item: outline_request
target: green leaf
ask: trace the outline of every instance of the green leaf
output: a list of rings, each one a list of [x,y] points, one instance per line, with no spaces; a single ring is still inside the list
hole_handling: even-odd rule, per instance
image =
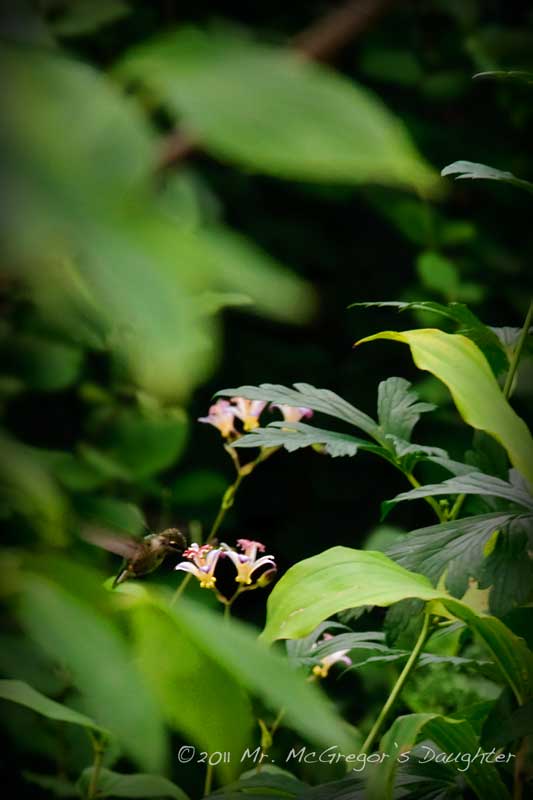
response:
[[[410,442],[412,431],[422,413],[431,411],[436,407],[432,404],[418,401],[417,393],[412,389],[409,381],[399,377],[392,377],[378,384],[378,418],[380,426],[384,434],[393,436]]]
[[[297,638],[309,634],[321,621],[342,610],[363,605],[388,606],[410,596],[428,600],[442,598],[443,592],[433,588],[427,578],[407,571],[380,552],[362,551],[339,546],[330,549],[316,556],[304,560],[291,567],[274,588],[269,598],[267,624],[261,637],[267,641],[283,638]]]
[[[417,270],[420,279],[424,287],[441,294],[445,297],[452,297],[457,296],[460,284],[460,278],[458,270],[452,261],[438,252],[426,251],[419,255],[417,261]]]
[[[233,443],[234,447],[240,448],[253,447],[270,447],[283,446],[289,453],[313,445],[322,445],[331,457],[348,456],[355,456],[360,449],[373,452],[384,457],[388,457],[387,451],[382,447],[344,433],[340,433],[317,428],[303,423],[289,423],[282,421],[277,421],[269,424],[267,428],[259,428],[241,437]]]
[[[339,611],[359,605],[372,605],[387,606],[409,598],[416,598],[431,603],[432,612],[442,615],[443,608],[469,625],[478,635],[488,648],[506,680],[514,691],[519,703],[525,702],[533,693],[533,656],[522,639],[516,636],[498,618],[479,616],[472,608],[448,595],[444,590],[434,589],[425,577],[404,569],[381,553],[334,547],[316,556],[304,560],[291,567],[276,585],[268,600],[267,623],[261,638],[268,642],[283,638],[298,638],[308,635],[321,622]]]
[[[69,2],[61,15],[52,21],[51,26],[53,30],[58,36],[63,37],[88,35],[102,27],[126,16],[130,13],[130,7],[122,0],[75,0]]]
[[[109,497],[102,497],[88,496],[80,499],[77,504],[77,509],[83,517],[91,522],[114,530],[121,531],[134,535],[138,535],[146,531],[146,523],[143,513],[136,505]]]
[[[492,78],[498,80],[531,84],[533,84],[533,73],[528,71],[518,70],[491,70],[474,74],[472,78]]]
[[[450,175],[457,175],[456,179],[485,179],[505,182],[524,189],[529,192],[533,192],[533,183],[515,177],[512,173],[503,171],[489,166],[468,161],[456,161],[444,168],[441,172],[442,177]]]
[[[524,487],[519,487],[499,478],[476,471],[460,476],[453,477],[438,484],[428,484],[400,494],[390,500],[383,502],[382,507],[386,513],[399,502],[423,498],[429,496],[466,494],[483,495],[502,498],[525,508],[533,510],[533,495]]]
[[[42,391],[58,391],[66,388],[74,383],[78,379],[83,363],[83,354],[80,349],[67,344],[42,337],[26,335],[18,335],[16,339],[8,339],[2,349],[5,359],[5,368],[8,373],[12,373],[21,378],[31,388]]]
[[[163,776],[151,774],[121,774],[102,767],[98,776],[98,797],[145,798],[152,800],[156,798],[172,798],[176,800],[187,800],[187,796],[179,787]],[[82,772],[78,785],[84,797],[90,784],[94,768],[90,767]]]
[[[466,783],[479,799],[502,800],[509,797],[507,790],[500,777],[497,768],[491,763],[483,763],[473,758],[479,747],[479,741],[469,723],[463,720],[457,720],[433,714],[415,714],[397,718],[380,743],[380,751],[388,756],[371,774],[368,790],[368,800],[390,800],[393,796],[394,780],[398,764],[413,757],[411,751],[413,746],[422,735],[436,744],[438,748],[454,757],[460,755],[458,762],[452,760],[451,765],[462,774]],[[434,759],[437,753],[428,742],[424,747],[426,757]]]
[[[399,311],[414,310],[433,313],[451,320],[459,325],[457,332],[466,336],[476,343],[487,359],[497,377],[508,370],[509,361],[496,329],[487,326],[463,303],[452,302],[445,305],[434,301],[382,301],[376,302],[355,303],[348,307],[390,307],[395,308]]]
[[[231,784],[226,785],[208,796],[208,798],[224,800],[245,800],[251,796],[256,800],[271,800],[271,798],[283,798],[287,800],[294,798],[304,798],[311,789],[308,785],[299,780],[287,771],[279,769],[273,765],[267,763],[262,765],[260,774],[255,770],[244,773],[240,776],[239,780]]]
[[[518,522],[521,516],[514,512],[495,512],[487,514],[456,520],[419,529],[407,534],[404,538],[387,549],[387,555],[403,567],[426,575],[435,585],[445,573],[445,585],[453,595],[461,597],[468,588],[468,582],[471,577],[480,581],[483,562],[486,556],[485,548],[494,533]]]
[[[329,701],[318,688],[307,683],[304,678],[290,667],[285,657],[264,647],[256,638],[256,631],[232,619],[224,629],[224,636],[220,635],[220,616],[180,599],[179,605],[172,612],[179,625],[184,626],[188,634],[198,647],[253,694],[259,696],[270,709],[277,713],[281,707],[285,709],[284,723],[307,740],[326,747],[335,744],[348,749],[354,746],[353,737]]]
[[[150,604],[140,604],[133,608],[132,615],[137,661],[155,695],[168,723],[190,741],[208,753],[231,752],[231,763],[221,762],[217,769],[225,781],[235,777],[238,772],[241,755],[251,740],[254,722],[249,701],[231,672],[216,662],[209,651],[190,636],[187,624],[167,611]]]
[[[162,771],[166,760],[166,738],[160,713],[150,692],[138,671],[126,642],[107,609],[105,614],[51,580],[40,575],[28,574],[18,607],[18,618],[30,637],[36,641],[49,656],[68,668],[75,684],[82,694],[84,706],[98,724],[115,734],[129,756],[138,764],[149,771]],[[100,587],[97,597],[104,594]]]
[[[101,731],[101,727],[90,718],[68,707],[49,698],[26,683],[18,680],[0,680],[0,698],[25,706],[50,719],[69,723]]]
[[[436,188],[433,172],[416,152],[400,122],[370,93],[323,66],[307,62],[284,49],[256,43],[230,30],[204,31],[189,27],[163,36],[130,51],[119,66],[120,73],[128,78],[140,79],[156,92],[179,118],[186,130],[199,138],[204,146],[216,155],[252,169],[289,179],[342,183],[374,182],[412,187],[425,191]]]
[[[533,439],[523,419],[517,415],[505,398],[484,355],[471,340],[460,334],[448,334],[436,329],[421,329],[402,332],[385,331],[361,340],[358,344],[382,338],[403,342],[410,346],[414,362],[419,369],[429,371],[446,384],[463,419],[474,428],[486,431],[501,443],[507,451],[512,464],[522,473],[533,487]]]
[[[243,386],[218,391],[215,396],[242,397],[253,400],[262,400],[297,407],[307,407],[342,420],[359,428],[374,438],[379,432],[379,427],[373,419],[359,410],[330,390],[317,388],[307,383],[294,383],[294,389],[285,386],[265,383],[258,386]]]

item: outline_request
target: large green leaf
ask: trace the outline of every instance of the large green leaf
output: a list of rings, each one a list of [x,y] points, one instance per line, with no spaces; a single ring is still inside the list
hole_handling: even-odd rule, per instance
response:
[[[149,682],[169,724],[189,741],[208,753],[231,752],[230,763],[221,762],[217,769],[225,780],[235,778],[240,768],[240,756],[251,742],[254,720],[248,699],[230,671],[218,664],[206,650],[190,637],[187,625],[165,610],[149,604],[134,606],[133,617],[137,657],[140,668]]]
[[[242,386],[235,388],[224,389],[217,392],[217,396],[242,397],[253,400],[260,400],[297,407],[307,407],[344,421],[359,428],[375,438],[379,433],[379,427],[373,419],[330,390],[317,388],[307,383],[295,383],[293,388],[272,384],[262,384],[257,387],[253,386]]]
[[[428,191],[435,187],[434,173],[416,152],[400,122],[370,93],[325,67],[307,62],[286,50],[257,43],[228,30],[207,32],[192,28],[184,28],[130,50],[118,68],[125,77],[139,79],[152,88],[178,117],[186,130],[199,137],[204,147],[222,158],[232,160],[246,167],[289,179],[347,183],[373,182],[402,185]]]
[[[356,550],[343,547],[334,547],[318,555],[304,560],[291,567],[277,584],[269,598],[267,623],[261,637],[268,642],[283,638],[298,638],[306,636],[324,620],[343,609],[365,605],[387,606],[409,598],[416,598],[429,602],[434,613],[445,616],[450,613],[468,624],[480,637],[501,669],[503,677],[510,685],[521,704],[530,697],[533,690],[533,656],[522,639],[516,636],[497,618],[480,616],[466,604],[452,598],[442,589],[434,589],[425,577],[405,570],[382,553]]]
[[[498,334],[498,330],[485,325],[464,303],[452,302],[444,304],[433,301],[386,301],[355,303],[348,307],[388,307],[395,308],[400,312],[408,310],[416,310],[424,312],[430,312],[453,321],[459,326],[457,332],[462,334],[473,340],[484,354],[497,377],[508,370],[509,363],[505,348]],[[520,335],[521,329],[517,329]]]
[[[415,597],[429,601],[443,597],[443,592],[433,588],[428,578],[409,572],[380,552],[362,551],[339,546],[297,563],[291,568],[276,585],[269,598],[267,624],[262,635],[266,642],[281,638],[297,638],[309,634],[321,621],[342,610],[356,606],[369,605],[387,606],[406,598]]]
[[[0,698],[25,706],[50,719],[69,723],[101,731],[101,727],[88,717],[64,705],[49,698],[26,683],[18,680],[0,680]]]
[[[396,340],[409,345],[416,365],[421,369],[429,371],[446,384],[463,419],[471,426],[489,433],[505,447],[512,463],[527,479],[533,487],[533,439],[523,419],[517,415],[505,398],[484,355],[471,340],[460,334],[448,334],[436,329],[421,329],[401,332],[386,331],[362,339],[360,343],[382,338]]]
[[[51,579],[39,575],[28,574],[20,599],[18,617],[27,632],[49,656],[68,668],[75,684],[82,694],[84,706],[97,723],[115,734],[129,756],[144,769],[157,772],[164,769],[167,755],[165,734],[161,715],[153,697],[133,661],[133,657],[118,627],[111,617],[109,608],[104,612]]]
[[[504,800],[510,796],[493,763],[483,763],[473,758],[479,747],[479,741],[469,723],[463,720],[456,720],[433,714],[415,714],[397,718],[380,743],[380,752],[386,755],[379,768],[372,771],[368,787],[368,800],[392,800],[395,776],[400,763],[417,757],[412,751],[413,747],[422,735],[430,739],[430,743],[425,743],[422,759],[435,759],[439,749],[450,755],[453,759],[458,756],[458,761],[451,760],[451,766],[460,772],[467,784],[480,800]],[[431,743],[437,744],[437,749],[432,747]]]

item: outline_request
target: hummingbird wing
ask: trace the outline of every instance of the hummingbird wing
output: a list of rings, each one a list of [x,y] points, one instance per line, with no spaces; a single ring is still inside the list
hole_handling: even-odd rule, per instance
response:
[[[90,543],[129,560],[137,556],[142,545],[142,540],[129,535],[107,529],[90,527],[92,528],[85,528],[81,531],[81,535],[84,540]]]

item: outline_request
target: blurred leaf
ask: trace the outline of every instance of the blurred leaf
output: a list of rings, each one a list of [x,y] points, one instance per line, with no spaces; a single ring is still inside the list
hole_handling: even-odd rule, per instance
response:
[[[279,385],[271,384],[262,384],[258,387],[250,386],[242,386],[218,391],[215,396],[242,397],[254,400],[261,400],[298,407],[307,407],[340,419],[359,428],[371,436],[375,436],[379,430],[377,423],[368,416],[328,389],[318,389],[310,384],[302,383],[295,383],[293,389]]]
[[[234,783],[227,785],[207,796],[213,800],[242,800],[251,796],[256,800],[270,800],[270,798],[284,798],[288,800],[307,797],[310,787],[291,774],[267,763],[262,765],[260,773],[252,772],[245,773]]]
[[[256,638],[257,631],[233,619],[229,621],[221,636],[220,615],[201,608],[181,598],[178,605],[170,612],[178,626],[204,656],[232,675],[235,680],[253,694],[259,696],[271,710],[278,712],[281,707],[285,709],[284,723],[307,740],[323,746],[334,744],[347,748],[353,748],[354,743],[352,734],[326,697],[316,687],[309,684],[289,666],[285,657],[264,647]]]
[[[443,592],[433,588],[427,578],[407,571],[382,553],[369,551],[363,551],[337,546],[318,555],[301,561],[290,568],[275,586],[269,598],[267,624],[261,637],[268,641],[283,638],[297,638],[307,635],[323,620],[341,610],[362,605],[375,605],[386,606],[408,597],[415,597],[427,600],[437,599],[443,596]]]
[[[529,555],[531,548],[531,536],[533,529],[533,518],[525,519],[510,528],[495,533],[495,541],[490,540],[485,549],[491,548],[479,571],[479,587],[490,587],[489,602],[490,611],[495,615],[501,617],[518,605],[528,602],[533,592],[533,561]]]
[[[157,473],[175,464],[186,445],[188,436],[188,422],[185,413],[180,409],[138,411],[129,409],[125,409],[112,418],[103,437],[103,447],[104,455],[123,468],[130,479],[142,479]]]
[[[506,449],[512,464],[533,484],[533,439],[523,419],[517,415],[504,396],[484,355],[471,340],[460,334],[448,334],[436,329],[421,329],[401,332],[387,331],[362,339],[358,344],[382,338],[404,342],[410,346],[414,362],[419,369],[430,371],[446,384],[464,421],[472,427],[486,431],[499,441]]]
[[[151,800],[155,798],[173,798],[177,800],[187,800],[187,796],[179,787],[163,776],[147,774],[121,774],[102,767],[98,776],[98,797],[147,798]],[[81,775],[78,784],[82,796],[86,796],[93,771],[93,767],[88,767]]]
[[[121,0],[70,0],[60,16],[52,21],[51,27],[56,34],[63,37],[87,35],[110,23],[122,18],[130,13],[129,5]]]
[[[241,755],[250,742],[254,723],[249,701],[232,673],[213,660],[212,654],[190,636],[187,624],[180,623],[165,610],[143,604],[133,609],[135,645],[139,666],[150,684],[168,723],[202,749],[210,753],[227,751],[231,753],[231,763],[221,762],[217,769],[226,782],[237,774]]]
[[[458,179],[485,179],[506,182],[530,192],[533,192],[533,183],[517,178],[511,172],[505,172],[486,165],[467,161],[457,161],[445,167],[441,172],[442,177],[456,174]]]
[[[133,49],[122,60],[118,71],[126,77],[140,79],[155,91],[180,119],[186,130],[200,137],[203,145],[217,155],[253,169],[289,179],[348,183],[373,182],[404,185],[424,191],[436,188],[433,172],[417,154],[400,122],[368,92],[325,67],[303,61],[287,51],[257,43],[230,31],[207,32],[192,28],[184,28]]]
[[[139,507],[131,503],[109,497],[91,497],[80,498],[77,504],[78,511],[85,519],[102,526],[135,535],[145,532],[146,524],[144,515]]]
[[[12,373],[22,378],[28,386],[34,389],[44,391],[56,391],[66,388],[71,385],[78,379],[83,363],[83,353],[78,349],[63,343],[41,337],[26,335],[18,335],[16,339],[8,339],[4,347],[5,368],[8,373]]]
[[[333,432],[313,427],[304,423],[288,423],[284,421],[277,421],[269,424],[267,428],[259,428],[241,437],[233,443],[234,447],[240,448],[255,447],[270,447],[283,446],[289,453],[313,445],[322,445],[326,453],[332,457],[347,456],[354,456],[360,450],[369,451],[386,457],[387,453],[382,447],[344,433]]]
[[[27,771],[23,771],[22,775],[27,782],[35,785],[57,797],[75,797],[79,798],[79,792],[75,784],[66,779]]]
[[[32,525],[49,544],[56,546],[64,545],[67,540],[65,527],[66,515],[66,505],[64,497],[47,469],[34,458],[32,449],[12,439],[0,434],[0,448],[2,455],[0,462],[0,475],[3,500],[10,512],[14,512],[27,518]]]
[[[380,751],[388,755],[378,769],[371,773],[368,789],[368,800],[390,800],[393,796],[395,776],[399,763],[405,759],[411,759],[411,749],[421,735],[425,735],[443,751],[449,754],[462,754],[471,756],[470,762],[452,762],[452,766],[462,774],[467,785],[480,800],[488,798],[495,800],[503,800],[509,796],[496,768],[492,763],[481,762],[473,758],[479,747],[479,741],[468,722],[444,717],[433,714],[416,714],[397,718],[380,743]],[[401,759],[399,754],[405,754]]]
[[[20,599],[18,614],[21,623],[27,632],[49,656],[66,665],[71,672],[75,684],[82,693],[84,706],[98,723],[116,735],[130,757],[144,769],[156,771],[164,769],[166,758],[166,738],[159,711],[150,692],[142,680],[125,641],[109,613],[105,615],[90,606],[49,579],[36,574],[27,576],[27,582]]]
[[[418,256],[417,261],[417,269],[419,277],[423,285],[429,289],[439,293],[448,298],[456,297],[459,289],[460,281],[459,273],[453,262],[440,253],[431,251],[425,251]]]
[[[204,469],[189,472],[177,478],[172,489],[172,501],[177,505],[194,505],[198,504],[203,505],[215,501],[219,501],[227,487],[227,479],[220,473]]]
[[[101,731],[103,729],[89,718],[72,709],[45,696],[23,681],[15,680],[0,680],[0,697],[27,707],[47,718]]]
[[[406,87],[417,86],[424,74],[423,70],[415,55],[411,50],[398,48],[380,47],[374,44],[363,49],[360,64],[361,70],[371,79],[395,84]]]
[[[380,383],[378,389],[378,421],[385,436],[392,436],[409,441],[414,427],[420,418],[420,414],[434,410],[435,405],[427,403],[419,402],[417,394],[411,387],[411,383],[402,378],[392,377]]]

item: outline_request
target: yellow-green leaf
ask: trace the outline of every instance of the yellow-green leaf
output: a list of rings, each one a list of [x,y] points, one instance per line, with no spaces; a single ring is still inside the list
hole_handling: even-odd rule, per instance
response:
[[[400,332],[394,331],[384,331],[360,340],[357,344],[381,338],[399,341],[409,345],[415,363],[419,369],[429,371],[446,384],[463,419],[474,428],[485,431],[499,441],[506,449],[511,462],[533,486],[533,438],[523,419],[517,415],[504,396],[483,353],[470,339],[460,334],[449,334],[436,329],[421,329]]]

